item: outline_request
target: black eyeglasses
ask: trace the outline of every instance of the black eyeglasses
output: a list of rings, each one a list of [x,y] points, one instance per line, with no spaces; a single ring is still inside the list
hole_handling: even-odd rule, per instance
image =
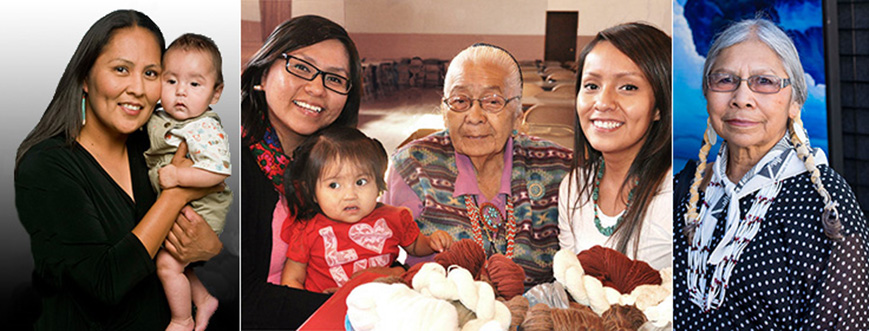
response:
[[[744,79],[733,74],[723,73],[714,73],[707,76],[707,85],[710,90],[718,92],[731,92],[737,90],[742,81],[746,81],[750,90],[758,93],[767,94],[772,94],[777,93],[782,89],[790,85],[792,81],[788,78],[782,78],[771,75],[755,75]]]
[[[304,80],[311,81],[319,75],[322,77],[323,86],[328,89],[339,94],[347,95],[351,89],[352,85],[349,79],[338,74],[322,71],[311,63],[286,53],[281,54],[287,61],[285,69],[289,73]]]
[[[472,98],[462,95],[458,95],[442,99],[444,103],[451,111],[464,112],[470,109],[473,105],[474,101],[478,101],[482,109],[489,113],[499,113],[511,100],[518,100],[521,96],[517,96],[507,99],[496,94],[495,94],[477,98]]]

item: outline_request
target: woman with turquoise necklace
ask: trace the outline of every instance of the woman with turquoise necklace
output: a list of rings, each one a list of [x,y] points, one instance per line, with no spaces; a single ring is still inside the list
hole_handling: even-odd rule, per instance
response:
[[[575,150],[571,173],[561,183],[559,195],[559,242],[562,249],[571,249],[575,254],[598,245],[618,250],[631,258],[647,262],[656,269],[672,266],[672,180],[671,157],[671,38],[657,28],[639,23],[627,23],[603,30],[585,47],[580,56],[577,90]]]

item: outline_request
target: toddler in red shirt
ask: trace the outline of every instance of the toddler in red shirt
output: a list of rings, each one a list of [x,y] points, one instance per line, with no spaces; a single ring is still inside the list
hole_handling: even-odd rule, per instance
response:
[[[367,268],[389,266],[397,259],[400,245],[412,256],[425,256],[442,251],[450,246],[452,239],[445,231],[436,231],[430,236],[422,235],[409,209],[379,204],[377,198],[386,187],[384,177],[388,162],[387,154],[379,141],[369,138],[355,128],[328,128],[310,137],[297,148],[285,182],[290,215],[282,228],[281,236],[289,245],[281,280],[282,285],[317,292],[331,292],[345,284],[354,273]]]

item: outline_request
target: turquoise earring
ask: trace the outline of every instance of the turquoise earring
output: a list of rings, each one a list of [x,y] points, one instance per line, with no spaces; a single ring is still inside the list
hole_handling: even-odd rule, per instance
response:
[[[82,98],[81,111],[82,122],[82,126],[84,126],[86,122],[86,96],[83,96]]]
[[[512,136],[514,136],[514,137],[518,135],[518,130],[514,129],[512,131]]]

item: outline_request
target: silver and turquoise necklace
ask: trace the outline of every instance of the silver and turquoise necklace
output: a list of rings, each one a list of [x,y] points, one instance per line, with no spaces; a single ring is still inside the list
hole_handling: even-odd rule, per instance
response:
[[[605,169],[605,161],[601,159],[600,167],[595,177],[592,196],[594,207],[594,222],[597,229],[600,233],[607,237],[611,236],[623,219],[629,209],[633,199],[634,191],[638,184],[638,179],[633,181],[634,186],[629,193],[624,212],[619,215],[615,224],[607,227],[602,227],[598,212],[599,208],[598,203],[600,182],[603,177]]]

